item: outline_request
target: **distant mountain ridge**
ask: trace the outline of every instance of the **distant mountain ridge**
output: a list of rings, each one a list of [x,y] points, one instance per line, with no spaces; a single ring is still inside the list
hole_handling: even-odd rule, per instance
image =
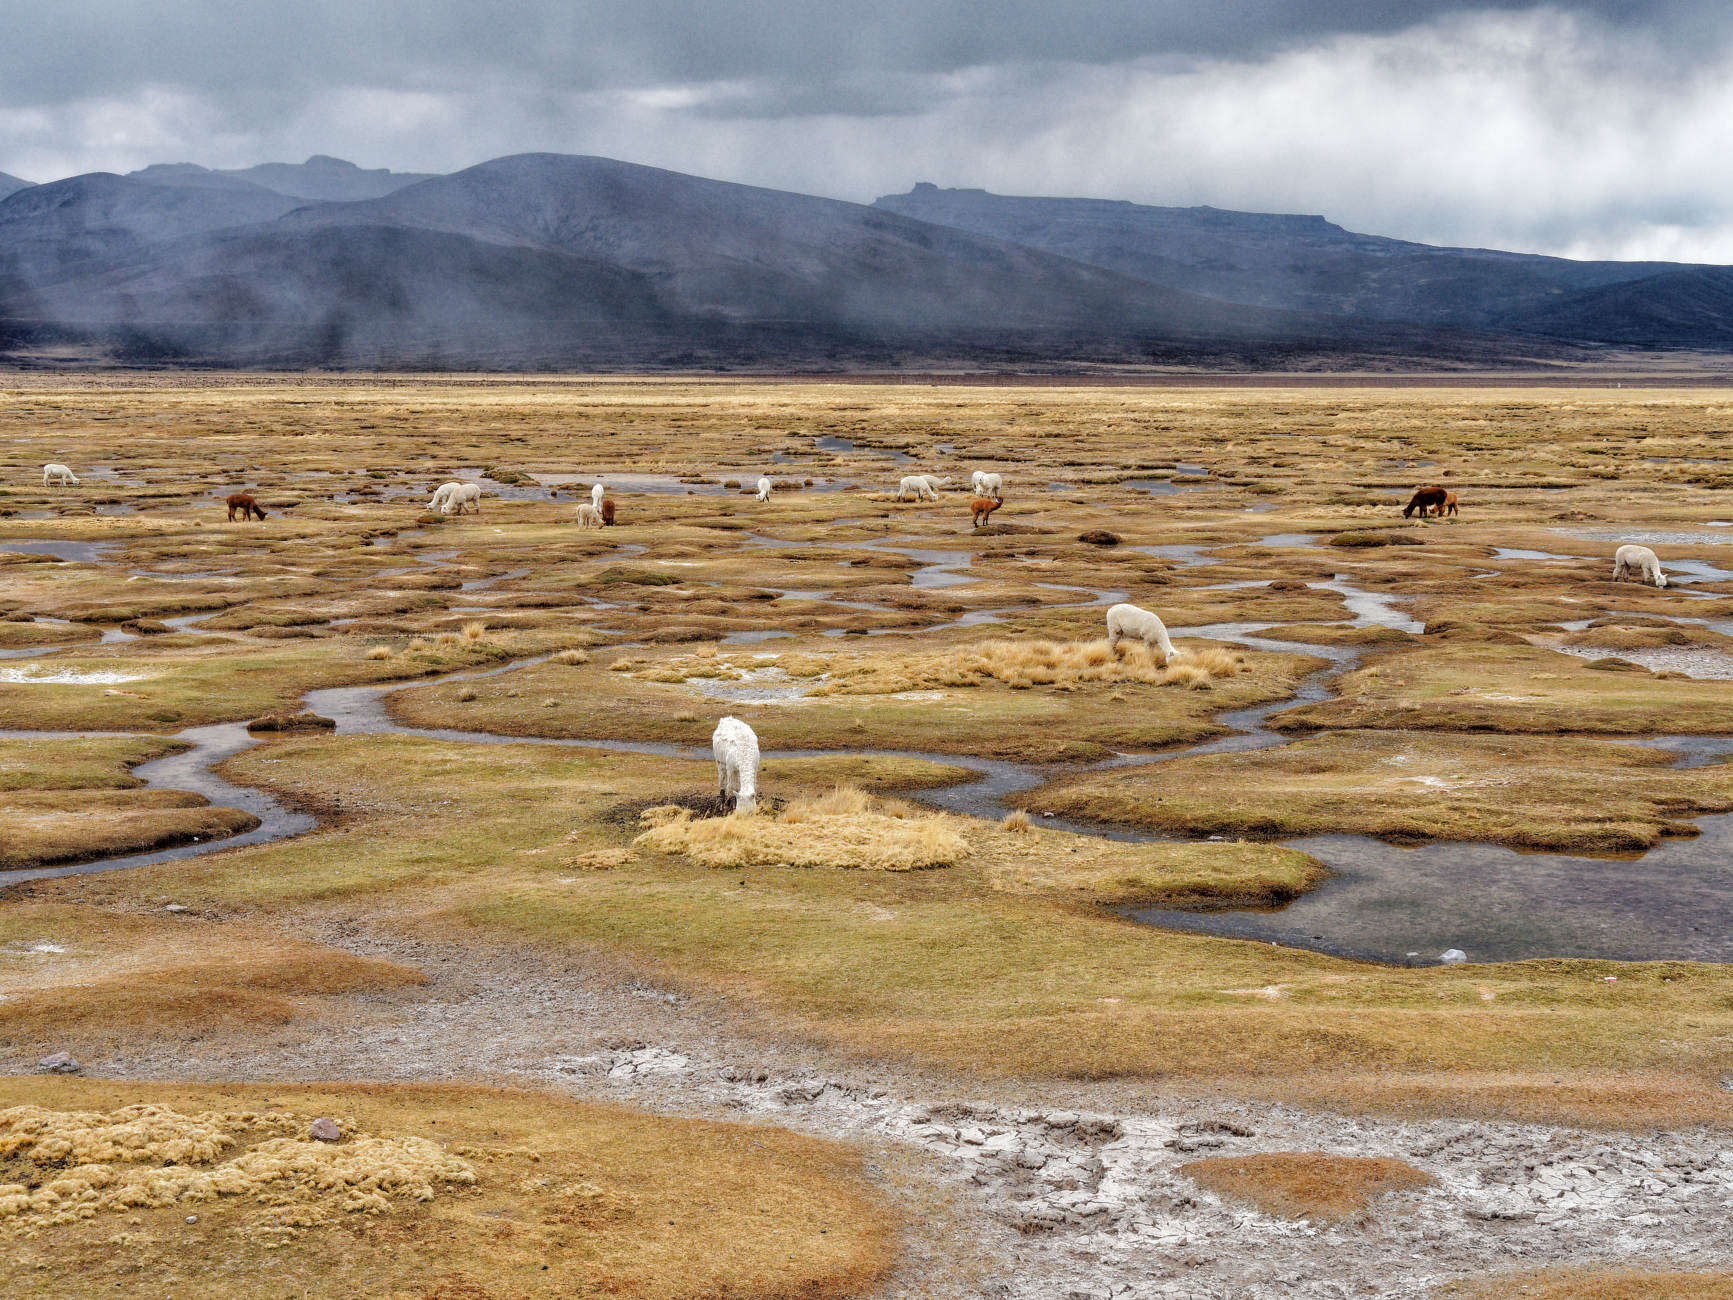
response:
[[[1090,199],[1023,199],[923,185],[870,206],[726,182],[597,157],[524,153],[444,175],[365,170],[334,158],[217,171],[192,164],[155,165],[124,176],[100,172],[20,189],[0,199],[0,359],[44,356],[56,346],[130,362],[244,366],[499,368],[667,367],[682,368],[1076,367],[1102,364],[1322,369],[1510,366],[1589,357],[1604,345],[1733,348],[1733,271],[1662,264],[1581,263],[1485,250],[1445,249],[1351,233],[1319,217],[1162,208]]]
[[[316,201],[354,201],[381,197],[407,185],[434,178],[434,173],[393,172],[387,169],[363,169],[350,162],[326,155],[313,155],[301,164],[267,163],[239,169],[210,169],[194,164],[155,164],[127,174],[134,178],[162,184],[210,184],[213,178],[225,178],[250,183],[288,196]]]
[[[1206,207],[1159,207],[1114,200],[1005,196],[978,189],[945,189],[923,182],[906,194],[880,197],[873,207],[1037,247],[1088,263],[1223,300],[1267,307],[1477,329],[1521,328],[1578,314],[1548,310],[1575,295],[1683,269],[1680,264],[1581,261],[1492,250],[1441,247],[1354,233],[1317,216],[1236,212]],[[1600,338],[1592,320],[1577,320],[1585,338]]]
[[[28,182],[4,172],[0,172],[0,201],[17,191],[29,187],[34,183]]]

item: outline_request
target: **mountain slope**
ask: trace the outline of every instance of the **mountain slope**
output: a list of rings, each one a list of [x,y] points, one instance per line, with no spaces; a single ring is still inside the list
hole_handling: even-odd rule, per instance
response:
[[[168,184],[209,184],[213,178],[223,178],[259,186],[288,196],[313,201],[354,201],[376,198],[435,176],[429,173],[393,172],[387,169],[361,169],[351,162],[325,155],[314,155],[301,164],[267,163],[239,169],[209,169],[193,164],[157,164],[128,174],[135,178]]]
[[[293,199],[236,180],[213,188],[160,185],[107,173],[94,173],[19,190],[0,202],[0,277],[13,276],[37,284],[107,265],[165,241],[203,232],[272,220],[297,205]]]
[[[842,202],[716,181],[604,159],[541,154],[500,159],[369,202],[302,209],[286,225],[400,225],[579,255],[653,277],[671,308],[743,322],[810,322],[907,334],[968,329],[1094,332],[1134,324],[1176,333],[1239,336],[1260,326],[1280,331],[1282,324],[1033,250]]]
[[[982,190],[941,189],[923,182],[906,194],[880,197],[873,207],[1037,247],[1095,265],[1226,301],[1369,318],[1474,327],[1492,326],[1509,314],[1584,290],[1677,269],[1672,263],[1587,262],[1489,250],[1445,248],[1352,233],[1317,216],[1233,212],[1210,208],[1155,207],[1111,200],[1001,196]]]
[[[1733,348],[1733,268],[1693,267],[1596,288],[1502,315],[1497,323],[1511,331],[1642,347]]]
[[[18,191],[30,187],[32,183],[0,171],[0,201]]]
[[[1562,345],[1231,304],[1022,245],[846,202],[725,183],[605,159],[538,154],[505,158],[363,200],[307,204],[239,177],[187,166],[155,167],[131,178],[97,174],[23,191],[0,203],[0,338],[72,339],[118,351],[131,360],[196,360],[211,364],[502,367],[626,365],[834,366],[960,363],[1026,365],[1058,361],[1279,366],[1486,364],[1564,353]]]

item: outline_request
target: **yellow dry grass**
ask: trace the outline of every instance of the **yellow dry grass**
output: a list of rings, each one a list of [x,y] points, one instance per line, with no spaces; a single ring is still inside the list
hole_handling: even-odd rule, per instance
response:
[[[1666,1300],[1733,1300],[1733,1274],[1722,1272],[1654,1272],[1615,1267],[1605,1268],[1569,1266],[1464,1279],[1446,1285],[1433,1293],[1441,1300]]]
[[[967,687],[998,683],[1017,689],[1040,687],[1073,687],[1086,683],[1126,683],[1206,689],[1216,680],[1236,675],[1246,665],[1243,655],[1215,645],[1186,650],[1165,666],[1142,644],[1122,644],[1115,654],[1104,640],[1084,642],[998,639],[939,651],[881,655],[854,661],[832,660],[827,678],[810,692],[815,696],[892,694],[906,691]]]
[[[647,810],[645,818],[657,823],[633,842],[639,848],[682,856],[707,867],[774,866],[902,871],[948,866],[970,853],[968,842],[940,816],[920,813],[896,801],[880,800],[852,787],[841,786],[825,795],[794,800],[778,815],[741,814],[695,819],[687,808],[663,806]]]
[[[268,1208],[247,1227],[264,1240],[295,1235],[330,1222],[334,1212],[376,1214],[389,1210],[394,1199],[432,1201],[440,1187],[475,1182],[475,1169],[427,1138],[365,1133],[346,1117],[338,1120],[341,1142],[321,1142],[306,1135],[313,1117],[288,1112],[210,1111],[187,1113],[151,1104],[133,1104],[106,1111],[73,1111],[23,1105],[0,1109],[0,1167],[9,1181],[0,1182],[0,1229],[34,1239],[46,1228],[139,1209],[191,1205],[233,1196]]]
[[[1402,1161],[1390,1158],[1345,1157],[1319,1152],[1276,1152],[1237,1156],[1212,1157],[1182,1165],[1179,1171],[1223,1199],[1245,1201],[1269,1215],[1332,1222],[1365,1215],[1375,1197],[1391,1192],[1416,1190],[1435,1184],[1435,1177]]]
[[[253,926],[157,912],[141,915],[19,899],[0,909],[0,1048],[30,1048],[45,1043],[87,1054],[196,1028],[203,1034],[250,1034],[331,1009],[329,999],[344,994],[398,989],[422,983],[420,972],[392,962],[355,955]]]
[[[13,1300],[125,1294],[195,1300],[274,1300],[312,1283],[319,1294],[416,1300],[597,1298],[628,1293],[646,1300],[702,1300],[728,1294],[776,1300],[833,1300],[868,1288],[888,1263],[890,1222],[845,1148],[767,1128],[662,1118],[535,1094],[471,1087],[142,1084],[35,1078],[0,1080],[0,1291]],[[331,1145],[307,1140],[310,1118],[333,1118],[343,1136]]]

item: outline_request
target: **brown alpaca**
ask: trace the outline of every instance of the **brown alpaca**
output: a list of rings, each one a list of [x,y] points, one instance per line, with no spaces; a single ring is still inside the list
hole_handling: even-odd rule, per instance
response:
[[[240,492],[227,496],[226,503],[228,512],[227,517],[229,521],[234,521],[238,510],[242,522],[252,518],[262,521],[266,518],[266,514],[251,494]]]
[[[612,499],[604,498],[601,504],[600,511],[604,526],[612,526],[616,523],[615,514],[615,504]]]
[[[1433,508],[1432,514],[1436,517],[1442,517],[1446,515],[1454,516],[1458,514],[1458,505],[1456,493],[1446,490],[1443,501]]]
[[[1442,486],[1424,486],[1417,488],[1403,512],[1403,518],[1411,517],[1417,509],[1423,518],[1433,508],[1443,509],[1450,495]]]
[[[986,522],[991,513],[1000,507],[1001,501],[988,497],[976,497],[971,504],[972,517],[974,526],[978,528]]]

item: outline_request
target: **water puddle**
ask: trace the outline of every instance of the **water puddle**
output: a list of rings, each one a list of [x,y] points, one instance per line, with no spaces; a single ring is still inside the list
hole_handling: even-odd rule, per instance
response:
[[[152,674],[131,673],[109,670],[83,670],[61,669],[38,665],[0,669],[0,683],[34,685],[108,685],[145,680]]]
[[[89,563],[106,563],[109,553],[117,548],[118,543],[53,540],[0,538],[0,550],[30,554],[48,555],[64,562]]]

